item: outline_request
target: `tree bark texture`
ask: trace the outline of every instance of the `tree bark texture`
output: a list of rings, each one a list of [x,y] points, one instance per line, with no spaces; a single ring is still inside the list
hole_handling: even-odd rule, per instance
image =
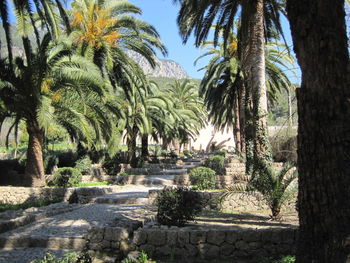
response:
[[[141,154],[142,158],[147,158],[149,157],[148,142],[148,134],[143,134],[141,139],[142,147]]]
[[[239,101],[238,96],[235,96],[234,103],[234,128],[233,133],[234,131],[234,136],[236,152],[239,153],[241,152],[242,147],[241,136],[240,132],[241,132],[240,118],[239,113],[240,115],[239,108]]]
[[[341,263],[350,262],[350,126],[350,106],[349,55],[347,47],[346,29],[345,24],[344,0],[288,0],[287,10],[290,21],[295,52],[302,71],[302,82],[301,87],[297,92],[299,120],[298,143],[299,192],[298,198],[300,229],[297,256],[297,263]]]
[[[137,145],[137,136],[138,130],[136,125],[134,126],[133,126],[130,132],[129,136],[127,140],[128,152],[128,160],[132,167],[136,167],[137,163],[136,151]]]
[[[239,113],[240,130],[240,134],[241,138],[240,137],[241,143],[241,150],[240,148],[241,153],[245,153],[246,152],[245,141],[245,98],[246,90],[244,85],[242,85],[238,92]]]
[[[27,154],[27,160],[25,170],[25,176],[26,180],[25,184],[32,187],[41,187],[45,185],[45,178],[43,162],[42,146],[44,134],[44,132],[39,126],[36,120],[27,121],[27,131],[29,135],[28,147]]]
[[[265,57],[264,18],[264,0],[252,0],[248,1],[244,1],[242,8],[242,29],[243,47],[242,45],[243,70],[246,80],[247,87],[251,90],[252,94],[253,114],[253,123],[254,131],[253,136],[254,164],[263,162],[267,163],[271,162],[271,156],[268,138],[267,123],[267,117],[268,113],[267,104],[267,93],[265,79]]]

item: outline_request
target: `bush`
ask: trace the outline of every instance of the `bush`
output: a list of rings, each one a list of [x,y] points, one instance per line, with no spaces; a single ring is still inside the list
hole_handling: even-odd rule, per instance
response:
[[[49,154],[51,153],[47,154],[46,154],[44,158],[44,165],[45,173],[48,174],[52,174],[54,167],[58,165],[59,160],[57,156],[54,154]]]
[[[65,254],[62,258],[58,258],[54,255],[50,253],[48,253],[41,259],[36,259],[31,263],[74,263],[81,262],[83,261],[79,261],[79,257],[77,253],[73,252],[74,253],[69,253]]]
[[[279,162],[292,162],[296,163],[297,161],[297,136],[295,131],[286,128],[282,130],[272,137],[270,138],[271,148],[272,153],[274,161]]]
[[[58,162],[58,167],[74,167],[76,162],[78,158],[78,154],[77,153],[70,150],[68,151],[58,150],[60,151],[53,151],[53,154],[57,155],[59,161]]]
[[[183,152],[184,156],[188,158],[193,156],[193,153],[189,150],[184,150]]]
[[[209,168],[200,166],[192,170],[191,171],[189,175],[190,179],[191,185],[195,186],[198,190],[210,189],[214,189],[215,188],[216,178],[215,174],[216,175],[215,171]]]
[[[57,170],[54,174],[54,176],[52,182],[54,186],[67,188],[68,187],[73,187],[77,185],[81,182],[82,176],[81,172],[77,169],[69,167],[62,167]]]
[[[195,216],[199,214],[202,210],[203,206],[203,202],[199,194],[199,193],[187,188],[180,187],[178,188],[166,188],[159,192],[157,197],[156,202],[158,209],[157,215],[157,219],[160,224],[171,226],[184,226],[187,221],[194,220]]]
[[[86,156],[76,161],[75,168],[79,170],[83,175],[86,175],[91,174],[92,168],[92,162],[89,157],[90,156]]]
[[[204,166],[209,168],[215,171],[217,175],[224,175],[225,173],[225,157],[220,155],[215,155],[210,157],[205,161]]]
[[[298,173],[293,164],[289,163],[285,163],[281,170],[276,168],[271,165],[266,165],[262,163],[257,163],[259,173],[253,175],[250,181],[248,186],[253,190],[257,191],[261,193],[266,203],[272,211],[271,218],[275,220],[280,218],[279,213],[280,215],[281,208],[284,203],[292,198],[296,194],[297,190],[297,184],[292,183],[297,179]]]

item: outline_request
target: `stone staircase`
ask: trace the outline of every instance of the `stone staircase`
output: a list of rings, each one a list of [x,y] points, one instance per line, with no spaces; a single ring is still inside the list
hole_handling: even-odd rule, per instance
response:
[[[65,253],[75,251],[79,251],[85,248],[87,244],[87,237],[91,229],[111,226],[118,222],[122,222],[134,217],[137,211],[142,211],[143,207],[148,204],[148,190],[161,189],[156,187],[151,188],[143,186],[125,186],[115,190],[116,192],[97,197],[90,204],[71,204],[65,203],[55,204],[59,209],[48,206],[41,209],[40,213],[34,209],[28,209],[21,213],[0,213],[0,222],[3,226],[0,236],[0,263],[27,263],[36,258],[41,258],[48,252],[61,256]],[[24,215],[28,217],[25,220],[21,219],[22,224],[12,224],[8,222],[16,222]],[[6,222],[9,223],[10,228],[6,229]],[[54,214],[51,210],[55,210]]]
[[[194,168],[201,165],[203,160],[201,159],[185,159],[184,161],[178,164],[149,164],[142,168],[133,168],[125,169],[125,172],[130,175],[124,176],[118,176],[116,180],[117,183],[138,185],[153,186],[171,186],[176,185],[178,180],[177,178],[188,174],[189,171]]]

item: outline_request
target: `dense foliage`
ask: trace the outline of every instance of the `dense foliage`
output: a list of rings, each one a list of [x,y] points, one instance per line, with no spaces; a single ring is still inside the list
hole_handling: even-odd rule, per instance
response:
[[[221,155],[215,155],[210,157],[205,161],[204,166],[209,168],[213,170],[214,170],[217,175],[224,175],[225,173],[225,157]]]
[[[180,187],[176,188],[166,188],[159,192],[156,200],[157,208],[157,221],[161,224],[171,226],[184,226],[189,220],[194,220],[195,216],[199,214],[202,210],[203,202],[199,194],[191,189]]]
[[[209,168],[200,166],[191,170],[189,176],[191,184],[192,185],[198,190],[213,189],[215,188],[216,180],[216,175],[215,171]]]
[[[55,172],[52,180],[52,184],[57,187],[62,187],[66,188],[69,187],[73,187],[77,185],[81,182],[82,176],[81,172],[77,169],[69,167],[64,167],[60,168]]]

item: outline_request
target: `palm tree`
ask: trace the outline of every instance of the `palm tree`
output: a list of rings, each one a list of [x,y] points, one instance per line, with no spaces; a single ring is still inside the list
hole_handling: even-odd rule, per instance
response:
[[[45,132],[51,121],[59,112],[60,116],[56,122],[61,122],[64,127],[71,133],[78,131],[82,133],[87,130],[89,125],[96,128],[98,123],[87,115],[88,109],[82,105],[87,105],[88,97],[93,93],[101,99],[104,95],[107,87],[97,67],[92,64],[87,60],[79,56],[72,54],[70,51],[63,43],[59,45],[50,44],[51,37],[47,34],[43,39],[38,48],[36,53],[31,52],[25,62],[22,58],[18,57],[14,61],[15,70],[12,69],[7,61],[2,60],[0,65],[1,71],[0,79],[1,95],[1,99],[14,121],[14,126],[17,126],[21,120],[25,120],[29,138],[25,174],[29,185],[34,186],[41,186],[45,183],[44,176],[42,149],[42,145]],[[95,129],[97,134],[99,129]]]
[[[245,82],[246,95],[251,95],[247,104],[252,104],[253,117],[254,157],[255,160],[262,159],[268,163],[272,161],[267,137],[267,95],[265,77],[265,53],[264,45],[265,37],[269,38],[277,36],[274,32],[282,33],[282,28],[279,19],[279,12],[282,7],[282,2],[278,0],[267,0],[237,1],[225,0],[213,1],[207,0],[203,1],[195,0],[176,0],[173,2],[181,2],[181,8],[178,17],[178,24],[185,43],[193,31],[196,38],[196,45],[200,46],[208,36],[210,28],[215,24],[214,43],[217,44],[222,31],[223,37],[226,41],[234,27],[240,6],[241,8],[240,27],[238,31],[238,48],[242,71]],[[247,155],[251,153],[247,150]]]
[[[221,42],[218,48],[212,47],[213,42],[206,42],[203,47],[207,47],[207,52],[197,59],[207,56],[213,56],[207,66],[203,68],[206,72],[200,86],[200,93],[204,98],[205,103],[209,113],[209,118],[217,128],[223,130],[229,127],[233,127],[237,151],[244,152],[244,99],[242,95],[244,80],[237,51],[237,43],[233,34],[229,38],[229,44],[225,45]],[[291,84],[285,72],[293,67],[294,61],[293,57],[288,54],[284,45],[273,41],[268,43],[265,48],[266,55],[265,59],[266,63],[266,81],[269,103],[275,102],[276,94],[283,89],[288,90]]]
[[[175,123],[173,128],[164,132],[163,137],[163,148],[166,148],[169,143],[176,138],[179,141],[180,145],[188,142],[190,137],[194,138],[198,134],[200,129],[205,126],[206,118],[206,114],[204,110],[203,103],[198,94],[198,85],[197,85],[189,80],[185,80],[181,81],[177,80],[172,84],[171,84],[166,88],[164,92],[167,97],[173,101],[173,112],[175,115]]]
[[[153,67],[155,66],[154,58],[156,49],[160,50],[165,56],[167,50],[159,39],[159,35],[155,28],[143,21],[136,18],[135,15],[141,14],[141,9],[127,1],[103,1],[91,0],[87,1],[79,0],[75,0],[72,4],[72,10],[71,14],[73,31],[71,37],[80,48],[82,56],[91,56],[95,64],[101,67],[105,73],[112,70],[114,61],[113,55],[118,54],[119,60],[125,58],[122,64],[129,63],[125,54],[126,50],[137,52],[146,58]]]
[[[298,206],[299,210],[299,240],[297,250],[296,262],[337,262],[342,263],[349,262],[350,253],[349,246],[350,229],[349,224],[350,212],[348,199],[350,201],[349,150],[350,140],[349,136],[350,126],[349,118],[350,108],[350,76],[349,53],[343,0],[326,0],[322,1],[304,0],[287,0],[287,7],[288,17],[290,22],[295,52],[302,72],[302,83],[297,92],[298,106],[298,159],[299,181]]]
[[[62,21],[66,28],[67,32],[70,32],[70,27],[67,15],[65,11],[64,4],[61,0],[50,1],[42,0],[33,0],[35,1],[26,0],[24,1],[13,1],[14,12],[17,18],[17,22],[20,27],[21,34],[25,48],[29,48],[28,44],[30,31],[34,30],[36,42],[39,46],[40,38],[36,15],[41,23],[41,26],[45,28],[46,32],[50,34],[53,39],[57,40],[61,34],[62,30],[64,32],[60,26]],[[10,8],[9,1],[5,0],[0,2],[0,18],[5,32],[9,62],[10,67],[12,67],[13,61],[12,43],[11,34],[11,27],[9,19],[12,10]]]
[[[121,103],[121,107],[120,108],[123,118],[119,125],[125,128],[126,132],[128,151],[128,160],[133,166],[137,166],[136,149],[137,137],[141,135],[143,146],[142,157],[146,158],[148,154],[148,136],[154,132],[156,127],[169,110],[170,103],[167,99],[160,95],[158,86],[152,82],[148,82],[148,86],[142,89],[138,87],[132,87],[133,91],[128,98],[126,92],[119,95]]]

